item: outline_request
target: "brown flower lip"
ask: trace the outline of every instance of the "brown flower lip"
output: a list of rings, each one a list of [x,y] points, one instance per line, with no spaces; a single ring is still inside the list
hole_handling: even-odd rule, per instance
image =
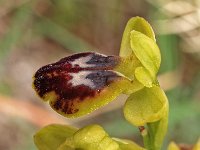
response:
[[[51,64],[45,66],[40,68],[35,74],[33,84],[34,88],[40,97],[44,99],[44,96],[50,92],[54,92],[56,96],[55,100],[50,102],[50,104],[54,109],[62,111],[63,113],[72,114],[77,112],[78,110],[75,105],[80,102],[84,101],[85,98],[98,96],[102,89],[103,89],[114,81],[121,77],[112,69],[119,64],[120,60],[119,56],[107,56],[97,53],[87,52],[85,53],[80,53],[76,54],[66,57],[55,63]]]

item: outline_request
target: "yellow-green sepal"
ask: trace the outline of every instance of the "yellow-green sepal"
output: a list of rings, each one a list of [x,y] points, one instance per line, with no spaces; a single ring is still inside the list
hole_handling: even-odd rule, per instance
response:
[[[135,70],[135,78],[146,87],[150,87],[149,88],[156,84],[156,79],[150,75],[149,71],[143,67],[137,67]]]
[[[78,129],[69,126],[56,124],[52,124],[45,127],[38,131],[34,136],[34,142],[38,149],[39,150],[57,150],[60,146],[61,144],[65,142],[66,138],[67,138],[73,135],[77,130]]]
[[[90,125],[81,129],[74,134],[73,138],[75,147],[79,149],[96,150],[120,150],[119,148],[119,144],[112,139],[104,130],[101,126],[97,125]]]
[[[76,132],[70,137],[66,138],[66,141],[57,148],[56,150],[74,150],[78,149],[89,150],[131,150],[145,150],[145,149],[132,141],[124,139],[112,138],[111,138],[101,126],[97,125],[89,125],[80,129]]]
[[[161,61],[161,58],[160,51],[156,43],[150,38],[144,34],[140,33],[140,32],[133,30],[130,35],[131,41],[131,47],[134,53],[141,63],[142,65],[146,70],[140,68],[140,72],[141,71],[146,74],[145,76],[147,77],[148,74],[146,73],[148,70],[150,77],[148,78],[153,80],[151,81],[154,82],[156,77],[156,75],[159,69]]]
[[[123,35],[120,49],[120,54],[118,54],[122,57],[126,57],[132,54],[132,50],[130,46],[130,32],[133,30],[140,32],[144,34],[150,38],[155,41],[155,35],[151,26],[144,18],[138,17],[134,17],[130,19],[127,24],[124,31]]]
[[[158,86],[154,86],[150,88],[144,88],[139,91],[132,94],[130,96],[126,102],[124,108],[124,115],[127,121],[136,126],[143,126],[145,127],[147,132],[146,134],[142,134],[144,141],[145,148],[149,149],[150,150],[158,150],[161,148],[163,140],[167,130],[168,118],[168,101],[166,96],[163,90]]]
[[[154,86],[150,88],[144,88],[136,92],[131,94],[127,100],[124,107],[124,115],[127,121],[136,126],[143,126],[148,123],[157,121],[161,119],[163,117],[168,106],[168,103],[167,98],[165,94],[160,87],[156,86]]]

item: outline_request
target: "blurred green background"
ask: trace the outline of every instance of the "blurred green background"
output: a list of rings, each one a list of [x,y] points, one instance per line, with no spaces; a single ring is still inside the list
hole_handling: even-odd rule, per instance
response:
[[[67,119],[52,111],[47,104],[43,103],[36,95],[31,86],[33,73],[43,65],[57,61],[61,58],[73,53],[87,51],[95,51],[109,55],[118,55],[122,35],[125,25],[129,18],[136,16],[141,16],[148,20],[152,25],[156,33],[156,38],[161,50],[162,58],[162,64],[159,74],[159,78],[161,85],[166,92],[169,99],[170,106],[169,127],[163,150],[170,141],[192,145],[197,141],[200,136],[200,13],[200,0],[108,0],[96,1],[92,0],[0,0],[0,136],[0,150],[36,150],[32,137],[34,133],[40,128],[51,123],[64,123],[81,127],[87,124],[94,123],[98,123],[103,126],[110,135],[125,138],[131,139],[142,145],[142,141],[137,128],[132,127],[123,117],[122,108],[125,99],[124,95],[120,96],[117,100],[87,116],[76,119]]]

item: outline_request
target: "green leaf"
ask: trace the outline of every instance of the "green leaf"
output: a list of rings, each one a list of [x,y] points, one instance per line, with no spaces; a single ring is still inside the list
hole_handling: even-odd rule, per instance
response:
[[[152,28],[148,22],[143,18],[139,17],[134,17],[130,19],[127,24],[124,31],[121,44],[120,52],[120,56],[124,57],[128,56],[132,54],[132,50],[130,46],[130,32],[133,30],[140,32],[144,34],[150,38],[155,41],[155,35]]]
[[[66,138],[67,138],[73,135],[77,130],[76,128],[71,127],[64,125],[53,124],[45,127],[38,131],[34,136],[34,142],[39,150],[56,150],[61,144],[65,142]]]
[[[152,39],[145,35],[137,31],[133,30],[132,32],[131,30],[131,47],[134,53],[144,67],[148,70],[152,77],[150,77],[155,79],[155,77],[159,69],[161,61],[161,58],[160,51],[156,43]]]
[[[145,150],[145,149],[132,141],[124,139],[112,138],[119,144],[120,150]]]
[[[124,114],[126,119],[131,123],[136,126],[143,126],[147,123],[154,122],[159,120],[166,114],[164,113],[166,110],[168,105],[167,98],[165,94],[160,87],[156,86],[149,88],[144,88],[141,90],[130,95],[125,104],[124,109]]]
[[[97,125],[90,125],[81,129],[77,132],[75,133],[73,139],[74,137],[74,144],[76,148],[88,150],[119,150],[119,144],[116,142],[111,138],[109,136],[104,130],[101,126]]]

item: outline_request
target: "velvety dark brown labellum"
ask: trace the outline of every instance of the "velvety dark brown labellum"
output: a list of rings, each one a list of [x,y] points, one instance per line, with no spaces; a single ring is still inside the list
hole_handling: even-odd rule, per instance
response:
[[[47,65],[39,69],[34,76],[34,80],[33,85],[36,91],[41,98],[45,99],[45,96],[52,91],[55,95],[53,101],[51,98],[50,104],[54,109],[60,112],[67,114],[71,114],[75,113],[79,110],[78,103],[82,103],[86,98],[98,96],[99,93],[106,87],[114,81],[122,77],[112,69],[120,62],[120,58],[116,56],[107,56],[96,53],[87,52],[89,53],[81,53],[77,54],[64,58],[57,62],[52,64]]]

